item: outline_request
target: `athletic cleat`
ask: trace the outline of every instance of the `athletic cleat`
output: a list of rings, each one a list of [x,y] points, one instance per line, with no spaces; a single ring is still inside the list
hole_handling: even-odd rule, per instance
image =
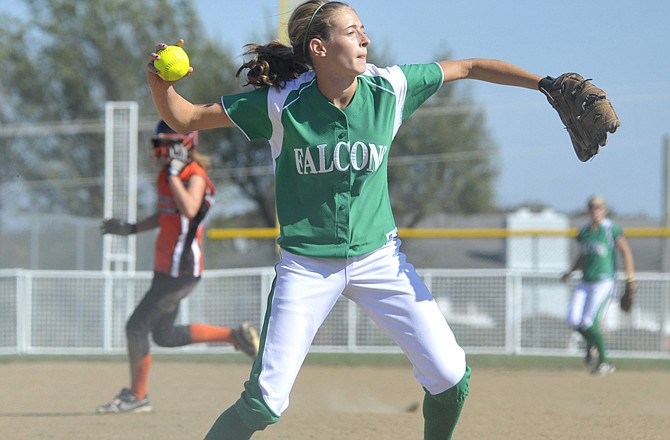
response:
[[[598,355],[598,351],[596,347],[592,346],[587,349],[586,355],[584,359],[585,364],[587,365],[591,365],[597,359]]]
[[[258,354],[259,346],[259,336],[257,330],[247,322],[243,322],[238,328],[233,330],[233,336],[236,342],[235,344],[235,348],[241,351],[245,354],[253,359],[255,359]]]
[[[97,413],[102,414],[136,413],[149,412],[152,410],[148,396],[143,399],[138,399],[129,388],[123,388],[119,394],[114,399],[107,403],[99,406],[96,411]]]
[[[601,362],[595,367],[591,370],[591,375],[598,376],[603,376],[611,374],[616,371],[615,366],[611,364],[606,362]]]

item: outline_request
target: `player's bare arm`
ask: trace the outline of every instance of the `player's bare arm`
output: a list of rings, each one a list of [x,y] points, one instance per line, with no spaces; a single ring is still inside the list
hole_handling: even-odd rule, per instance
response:
[[[155,106],[165,122],[174,130],[180,133],[222,127],[232,126],[233,124],[220,103],[194,104],[183,97],[175,90],[174,85],[177,81],[165,81],[159,75],[153,63],[159,56],[156,52],[150,54],[147,66],[147,79]],[[166,47],[165,42],[156,46],[157,50]]]
[[[529,72],[521,68],[506,62],[498,60],[475,58],[474,59],[458,60],[445,60],[438,63],[442,68],[444,75],[444,83],[461,79],[474,79],[504,85],[522,87],[537,90],[540,76]]]
[[[561,277],[561,281],[566,282],[574,271],[575,271],[581,266],[583,259],[583,253],[580,253],[569,270],[564,273]]]
[[[159,227],[158,212],[135,223],[131,223],[126,221],[115,218],[104,219],[100,227],[102,233],[115,235],[126,236],[134,234]]]
[[[174,201],[180,213],[190,219],[192,219],[196,216],[200,209],[206,188],[206,180],[199,175],[192,175],[189,179],[186,187],[178,176],[168,176],[168,182],[173,195]]]
[[[634,272],[635,274],[634,265],[634,258],[626,237],[622,235],[616,242],[616,246],[619,251],[623,257],[624,268],[626,272],[627,279],[634,279]]]

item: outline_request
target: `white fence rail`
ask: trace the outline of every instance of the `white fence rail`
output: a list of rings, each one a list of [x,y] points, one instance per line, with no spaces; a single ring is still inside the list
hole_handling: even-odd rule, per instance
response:
[[[125,321],[148,288],[152,277],[152,272],[136,272],[131,275],[96,271],[58,271],[0,270],[0,354],[125,354]],[[523,272],[504,270],[464,270],[424,269],[420,271],[461,344],[468,353],[519,354],[581,356],[583,352],[582,340],[567,328],[564,318],[575,281],[565,284],[560,283],[558,273]],[[670,358],[670,274],[642,273],[638,275],[639,293],[632,314],[621,313],[615,300],[609,306],[602,325],[613,357]],[[260,326],[265,310],[265,303],[274,275],[273,268],[208,270],[196,291],[183,301],[178,320],[182,323],[197,322],[234,326],[245,320]],[[362,353],[399,352],[396,346],[350,301],[342,297],[318,332],[311,352],[339,352]],[[165,353],[195,352],[208,353],[232,351],[231,346],[216,344],[199,344],[177,349],[153,349]],[[619,296],[624,283],[619,283]]]

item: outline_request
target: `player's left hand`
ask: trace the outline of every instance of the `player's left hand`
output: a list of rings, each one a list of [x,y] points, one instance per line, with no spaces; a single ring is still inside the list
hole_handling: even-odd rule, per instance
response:
[[[635,296],[637,292],[637,282],[633,279],[627,280],[624,293],[620,299],[620,306],[623,311],[627,313],[630,312],[635,301]]]
[[[559,115],[569,134],[574,150],[580,161],[584,162],[590,159],[598,153],[600,148],[606,145],[608,133],[615,133],[621,122],[605,92],[577,73],[564,73],[557,78],[547,77],[540,80],[539,88]]]

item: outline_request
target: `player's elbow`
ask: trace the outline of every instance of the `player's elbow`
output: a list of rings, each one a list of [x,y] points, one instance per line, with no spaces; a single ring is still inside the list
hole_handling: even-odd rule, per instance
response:
[[[200,210],[194,207],[188,207],[181,211],[182,215],[186,217],[188,220],[192,220],[195,218],[199,211]]]

